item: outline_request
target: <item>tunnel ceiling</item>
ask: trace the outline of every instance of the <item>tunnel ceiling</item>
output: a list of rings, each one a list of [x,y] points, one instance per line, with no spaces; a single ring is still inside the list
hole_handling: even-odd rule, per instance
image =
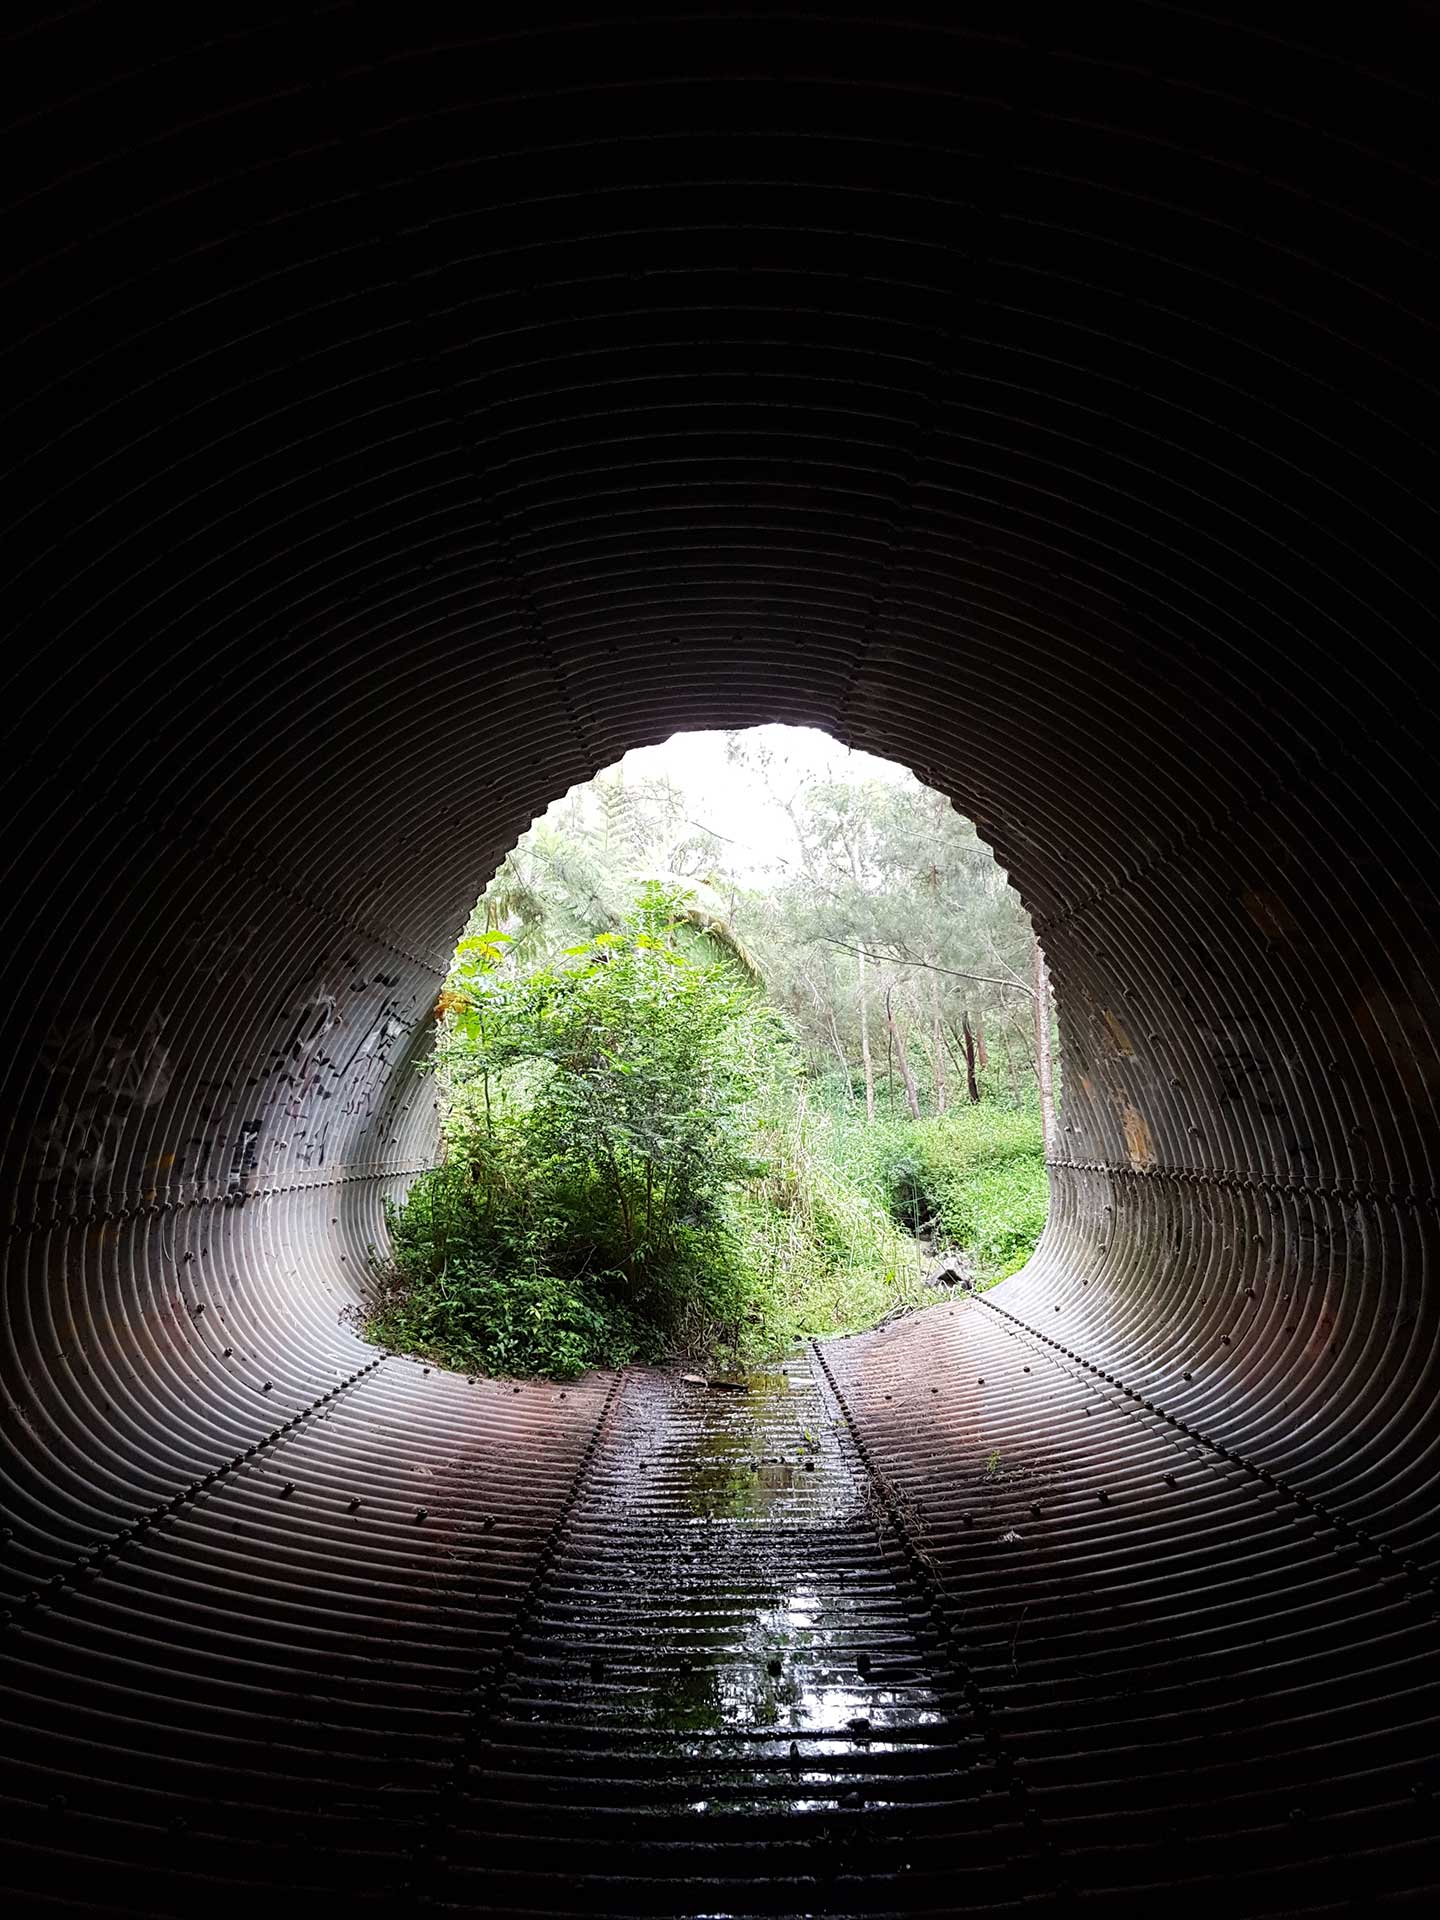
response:
[[[377,1396],[356,1433],[453,1434],[510,1417],[504,1395],[431,1409],[338,1318],[383,1230],[380,1208],[433,1153],[434,1113],[412,1077],[452,938],[496,859],[549,800],[633,747],[683,728],[802,722],[907,764],[975,820],[1037,920],[1060,998],[1067,1079],[1047,1241],[991,1311],[1367,1554],[1433,1634],[1437,1008],[1434,603],[1436,29],[1429,9],[1230,20],[1145,5],[907,14],[549,9],[453,31],[340,5],[266,22],[200,10],[177,33],[108,5],[8,30],[18,109],[6,132],[7,523],[4,906],[14,982],[7,1001],[6,1583],[25,1728],[68,1661],[79,1569],[187,1501],[218,1499],[346,1392]],[[1412,1679],[1369,1682],[1346,1682],[1385,1765],[1424,1758]],[[605,1387],[567,1402],[546,1526],[561,1525],[598,1442]],[[902,1460],[881,1401],[852,1384],[864,1457]],[[247,1577],[232,1551],[180,1584],[231,1599]],[[1385,1832],[1392,1891],[1422,1883],[1417,1840]],[[13,1805],[73,1799],[7,1771]],[[117,1714],[144,1722],[145,1653]]]

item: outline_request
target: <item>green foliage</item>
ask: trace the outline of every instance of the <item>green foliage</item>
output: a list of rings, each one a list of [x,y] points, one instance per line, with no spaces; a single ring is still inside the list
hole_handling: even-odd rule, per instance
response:
[[[962,1106],[922,1121],[910,1130],[927,1185],[935,1201],[935,1214],[943,1242],[972,1254],[982,1281],[1001,1281],[1025,1265],[1042,1234],[1050,1190],[1044,1167],[1044,1145],[1038,1101],[1017,1110],[987,1106]]]
[[[863,1134],[847,1114],[783,1085],[757,1114],[757,1157],[764,1163],[765,1173],[735,1191],[731,1211],[763,1315],[757,1331],[766,1353],[780,1352],[798,1334],[838,1334],[864,1330],[898,1307],[922,1304],[920,1249],[890,1212],[881,1159],[853,1152]]]
[[[732,968],[690,960],[676,944],[678,900],[652,885],[619,927],[570,950],[558,966],[507,972],[505,933],[483,930],[460,943],[433,1065],[443,1076],[448,1103],[445,1165],[420,1181],[391,1223],[396,1265],[370,1323],[373,1337],[469,1366],[564,1375],[661,1350],[743,1346],[766,1317],[731,1189],[763,1172],[754,1155],[752,1107],[792,1064],[783,1027]]]
[[[1039,1103],[1015,1109],[986,1104],[954,1108],[903,1129],[903,1143],[892,1164],[892,1204],[898,1210],[924,1212],[939,1244],[960,1248],[972,1255],[981,1281],[996,1281],[1016,1271],[1030,1258],[1044,1225],[1049,1200]]]
[[[986,1285],[1022,1266],[1043,1228],[1047,1191],[1036,1093],[1030,925],[974,829],[922,786],[850,775],[794,780],[768,752],[732,736],[729,757],[765,791],[785,854],[761,885],[732,842],[689,817],[696,808],[670,780],[636,780],[621,767],[573,791],[523,836],[477,903],[446,985],[433,1068],[443,1086],[445,1158],[390,1216],[394,1260],[381,1277],[368,1326],[374,1339],[472,1370],[571,1377],[589,1367],[680,1354],[743,1361],[775,1356],[798,1335],[860,1331],[900,1308],[933,1304],[922,1277],[935,1250],[961,1247]],[[982,1100],[966,1101],[968,1051]]]
[[[547,1269],[543,1237],[527,1222],[512,1218],[508,1233],[480,1208],[469,1166],[455,1158],[419,1178],[402,1207],[388,1211],[394,1263],[385,1276],[369,1321],[370,1337],[390,1347],[431,1355],[458,1368],[500,1374],[539,1374],[568,1379],[595,1365],[617,1365],[659,1353],[653,1332],[585,1275],[562,1277]]]
[[[852,1183],[877,1198],[905,1231],[942,1249],[959,1248],[972,1258],[980,1284],[990,1284],[1020,1269],[1032,1253],[1045,1223],[1049,1195],[1040,1111],[1034,1099],[1018,1108],[987,1100],[976,1106],[968,1104],[915,1121],[882,1118],[870,1126],[832,1090],[832,1122],[836,1135],[835,1151]]]

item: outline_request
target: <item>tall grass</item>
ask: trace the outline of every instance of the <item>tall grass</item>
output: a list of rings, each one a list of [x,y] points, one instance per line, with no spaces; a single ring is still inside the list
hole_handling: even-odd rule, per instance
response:
[[[846,1333],[870,1327],[898,1307],[931,1304],[936,1296],[924,1287],[924,1274],[938,1250],[959,1249],[969,1256],[977,1286],[989,1286],[1019,1269],[1030,1256],[1045,1224],[1048,1193],[1039,1108],[983,1103],[914,1121],[878,1117],[872,1124],[833,1087],[821,1084],[793,1100],[776,1101],[761,1117],[756,1151],[768,1171],[734,1197],[734,1225],[757,1289],[765,1297],[764,1338],[774,1342],[801,1333]]]

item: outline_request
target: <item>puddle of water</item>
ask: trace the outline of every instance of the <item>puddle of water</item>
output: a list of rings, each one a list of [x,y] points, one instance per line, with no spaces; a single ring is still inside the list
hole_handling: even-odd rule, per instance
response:
[[[746,1376],[737,1392],[685,1388],[660,1433],[647,1435],[648,1487],[669,1492],[646,1543],[644,1593],[637,1592],[636,1623],[656,1636],[654,1665],[638,1688],[632,1671],[620,1715],[630,1727],[646,1727],[676,1757],[716,1758],[737,1735],[756,1742],[754,1786],[774,1785],[777,1765],[792,1777],[792,1792],[822,1790],[835,1779],[823,1762],[940,1722],[930,1690],[920,1682],[913,1653],[893,1643],[905,1629],[885,1588],[844,1589],[846,1574],[862,1561],[869,1536],[859,1532],[848,1550],[843,1537],[860,1522],[859,1491],[809,1367],[792,1368]],[[833,1563],[817,1578],[799,1572],[819,1550]],[[671,1537],[673,1550],[657,1561],[657,1535]],[[725,1804],[747,1769],[730,1773]],[[817,1529],[830,1536],[831,1551],[817,1546]],[[914,1677],[886,1676],[887,1663]],[[877,1638],[876,1605],[887,1622]]]
[[[693,1389],[700,1399],[683,1402],[682,1410],[692,1423],[680,1461],[687,1510],[698,1519],[744,1519],[779,1514],[797,1502],[788,1497],[802,1495],[808,1504],[826,1504],[840,1486],[834,1471],[838,1464],[823,1408],[808,1372],[796,1374],[777,1371],[747,1375],[736,1383],[741,1392]]]

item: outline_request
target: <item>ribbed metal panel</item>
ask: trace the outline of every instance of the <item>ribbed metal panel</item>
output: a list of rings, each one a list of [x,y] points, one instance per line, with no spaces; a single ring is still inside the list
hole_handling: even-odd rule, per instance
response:
[[[909,1549],[937,1595],[949,1650],[967,1679],[972,1710],[996,1732],[998,1766],[1041,1846],[1048,1876],[1064,1898],[1092,1897],[1118,1912],[1147,1911],[1161,1884],[1247,1912],[1361,1910],[1440,1872],[1432,1805],[1437,1689],[1435,1592],[1419,1566],[1296,1485],[1196,1427],[1170,1405],[1012,1313],[1003,1294],[908,1321],[890,1333],[826,1350],[825,1361],[846,1396],[866,1463],[897,1497]]]
[[[1436,32],[1424,8],[1217,17],[1143,4],[908,12],[531,8],[515,20],[404,21],[346,4],[272,20],[202,9],[170,29],[115,5],[6,24],[6,471],[3,918],[6,1274],[0,1343],[9,1877],[31,1903],[198,1912],[219,1883],[380,1900],[671,1909],[793,1910],[1159,1901],[1192,1886],[1249,1912],[1360,1909],[1433,1892],[1435,1569],[1440,870],[1433,723]],[[1058,989],[1067,1073],[1050,1227],[1036,1263],[989,1299],[820,1354],[811,1392],[840,1395],[835,1508],[710,1535],[691,1583],[671,1556],[706,1416],[649,1376],[570,1389],[471,1386],[375,1357],[346,1318],[392,1199],[434,1154],[434,1101],[415,1074],[451,940],[498,855],[557,792],[673,728],[802,721],[909,763],[977,821],[1038,922]],[[874,1666],[903,1622],[940,1732],[854,1752],[864,1806],[807,1807],[741,1738],[725,1765],[760,1782],[754,1807],[694,1811],[694,1767],[636,1745],[561,1668],[632,1608],[638,1645],[694,1592],[744,1587],[758,1547],[843,1619],[861,1525],[873,1525]],[[534,1728],[589,1755],[562,1825]],[[632,1446],[647,1421],[671,1434],[665,1474],[641,1501]],[[808,1835],[832,1834],[836,1873],[806,1879]]]
[[[583,1489],[505,1688],[481,1736],[436,1869],[439,1904],[488,1910],[772,1913],[950,1907],[1003,1890],[1011,1851],[1009,1807],[984,1798],[977,1780],[978,1738],[956,1723],[956,1688],[918,1587],[905,1567],[834,1404],[804,1359],[725,1392],[633,1374]]]
[[[507,1652],[515,1620],[581,1466],[605,1397],[602,1387],[518,1387],[465,1380],[400,1360],[373,1358],[310,1409],[192,1483],[172,1500],[104,1538],[21,1602],[7,1641],[7,1731],[6,1797],[23,1845],[8,1869],[33,1893],[60,1893],[124,1911],[193,1913],[218,1872],[237,1893],[302,1887],[367,1897],[397,1884],[488,1677]]]

